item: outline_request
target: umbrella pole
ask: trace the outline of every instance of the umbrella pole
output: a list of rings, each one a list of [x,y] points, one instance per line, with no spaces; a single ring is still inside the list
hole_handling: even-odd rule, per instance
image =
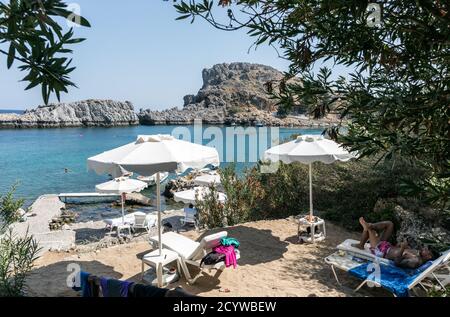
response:
[[[314,244],[315,241],[315,232],[313,222],[314,224],[313,217],[313,204],[312,185],[312,163],[309,163],[309,178],[310,200],[310,214],[309,221],[311,225],[310,228],[311,235],[311,239]]]
[[[122,224],[125,224],[124,217],[124,193],[121,193],[121,199],[122,215]]]
[[[156,175],[156,198],[157,202],[158,220],[158,236],[159,252],[160,257],[162,254],[162,228],[161,213],[161,209],[160,190],[160,173],[159,171]]]
[[[312,221],[313,217],[313,202],[312,185],[312,163],[310,163],[309,166],[309,180],[310,200],[310,221]]]

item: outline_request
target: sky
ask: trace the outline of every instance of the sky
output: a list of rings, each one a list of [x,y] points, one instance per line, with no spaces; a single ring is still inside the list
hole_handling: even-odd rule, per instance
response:
[[[62,95],[61,102],[68,102],[92,98],[124,100],[132,101],[136,108],[164,109],[183,105],[183,95],[196,94],[202,84],[201,71],[218,63],[228,62],[250,62],[266,64],[281,70],[287,70],[288,63],[278,57],[274,49],[266,46],[248,52],[253,41],[243,32],[228,32],[217,30],[200,20],[191,25],[188,20],[176,21],[177,14],[170,1],[156,0],[135,0],[127,2],[116,0],[79,0],[65,3],[78,3],[82,15],[88,19],[92,28],[75,28],[75,36],[87,38],[85,42],[73,46],[73,63],[77,68],[72,74],[71,78],[79,88],[70,88],[69,93]],[[0,109],[22,109],[33,108],[43,103],[39,87],[25,92],[26,83],[20,81],[25,75],[14,67],[7,71],[5,57],[0,56]]]
[[[243,31],[229,32],[217,30],[205,22],[199,19],[191,25],[188,20],[175,21],[177,15],[171,1],[155,0],[135,0],[131,1],[107,0],[77,0],[73,2],[66,0],[68,4],[73,3],[79,7],[82,15],[88,19],[92,28],[75,28],[76,37],[85,37],[87,41],[73,46],[73,65],[77,67],[70,77],[79,88],[70,88],[69,93],[61,96],[62,103],[92,98],[101,99],[112,99],[120,101],[131,101],[137,111],[141,108],[164,109],[183,106],[183,95],[196,94],[202,85],[202,69],[210,67],[218,63],[249,62],[269,65],[282,71],[287,70],[288,62],[280,58],[272,47],[264,46],[248,51],[254,41]],[[40,88],[24,91],[27,84],[19,81],[26,75],[13,66],[9,71],[6,67],[6,57],[0,56],[0,109],[28,109],[43,104]],[[52,102],[58,101],[53,97]]]

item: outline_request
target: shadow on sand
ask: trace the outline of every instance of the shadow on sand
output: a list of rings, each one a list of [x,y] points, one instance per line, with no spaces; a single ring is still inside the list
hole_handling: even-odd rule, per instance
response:
[[[308,244],[300,244],[296,235],[285,239],[293,244],[298,244],[301,249],[296,251],[295,259],[289,259],[284,262],[283,269],[284,274],[289,278],[297,280],[299,284],[303,283],[307,284],[310,280],[323,285],[322,291],[325,292],[333,290],[338,290],[343,292],[348,296],[356,297],[367,296],[373,297],[374,296],[382,297],[391,296],[388,292],[380,288],[362,288],[356,294],[353,290],[362,282],[342,270],[336,269],[338,277],[342,285],[338,284],[329,265],[325,263],[324,258],[335,252],[337,248],[328,241],[320,242],[314,245]],[[315,294],[310,295],[315,296]]]
[[[283,258],[284,253],[288,251],[287,247],[289,243],[281,240],[272,234],[271,230],[263,229],[257,229],[247,226],[237,225],[239,226],[209,230],[201,235],[198,241],[200,241],[204,236],[222,231],[228,231],[228,237],[232,237],[237,239],[241,245],[239,249],[242,257],[238,260],[239,265],[255,265],[274,261]]]
[[[28,287],[30,296],[38,296],[42,297],[46,296],[57,297],[69,297],[80,296],[79,293],[73,290],[67,286],[67,280],[70,279],[70,274],[73,273],[73,267],[71,270],[71,265],[78,264],[83,271],[100,276],[104,276],[117,279],[121,279],[123,275],[119,272],[115,271],[113,267],[109,266],[97,261],[77,261],[64,261],[55,263],[34,269],[27,280]],[[52,293],[46,293],[48,289]]]

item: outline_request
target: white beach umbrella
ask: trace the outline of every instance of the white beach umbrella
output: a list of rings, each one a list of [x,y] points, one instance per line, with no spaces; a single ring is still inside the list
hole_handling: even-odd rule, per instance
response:
[[[160,178],[160,172],[171,172],[184,173],[188,168],[200,169],[210,165],[216,167],[220,165],[219,155],[216,149],[209,147],[181,140],[176,139],[169,135],[140,135],[135,142],[110,150],[88,159],[88,168],[100,174],[108,173],[112,175],[122,174],[124,171],[135,172],[141,175],[152,175],[156,173],[158,219],[159,227],[158,233],[160,242],[162,233],[161,224]],[[159,248],[161,254],[162,246],[159,242]]]
[[[174,193],[174,200],[177,202],[182,202],[186,204],[195,204],[197,196],[199,200],[203,200],[205,196],[209,194],[210,193],[210,189],[206,187],[195,187],[193,188],[188,190],[177,192]],[[218,201],[224,204],[227,198],[225,194],[220,192],[218,192]]]
[[[221,180],[220,175],[216,174],[206,174],[196,177],[194,180],[194,184],[200,186],[208,186],[212,184],[220,185],[221,184]]]
[[[298,162],[309,165],[310,213],[310,221],[312,221],[313,213],[312,177],[312,162],[321,162],[326,164],[330,164],[336,161],[348,161],[357,156],[353,153],[350,153],[337,143],[331,140],[325,139],[323,136],[305,135],[297,138],[296,140],[279,145],[269,149],[264,154],[264,159],[274,162],[281,161],[287,164]]]
[[[138,180],[132,179],[125,177],[120,177],[104,183],[96,185],[96,191],[100,193],[121,194],[122,218],[122,222],[123,224],[125,219],[124,210],[124,194],[129,193],[136,192],[140,192],[148,186],[147,183]]]

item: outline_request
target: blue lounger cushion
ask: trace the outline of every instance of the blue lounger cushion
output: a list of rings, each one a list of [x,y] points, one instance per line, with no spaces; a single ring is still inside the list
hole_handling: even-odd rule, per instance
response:
[[[380,263],[380,275],[379,280],[376,279],[373,268],[368,268],[369,265],[374,265],[371,263],[365,263],[350,270],[349,273],[362,280],[371,280],[379,283],[383,287],[387,289],[399,297],[405,297],[409,296],[409,285],[424,271],[434,263],[429,261],[416,269],[404,269],[394,266]]]

